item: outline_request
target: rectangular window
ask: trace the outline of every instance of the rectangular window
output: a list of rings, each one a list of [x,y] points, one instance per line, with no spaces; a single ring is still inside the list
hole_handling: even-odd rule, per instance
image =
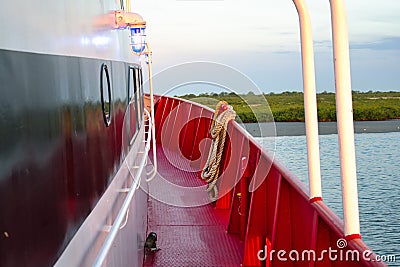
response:
[[[139,91],[139,103],[140,111],[143,117],[144,105],[144,94],[143,81],[142,70],[140,67],[139,72],[139,78],[140,82]]]
[[[129,123],[130,139],[132,143],[135,136],[142,123],[143,117],[144,106],[143,93],[143,84],[142,71],[140,67],[136,66],[129,66],[129,82],[128,86],[129,112]]]
[[[140,103],[141,101],[140,90],[141,92],[141,72],[139,68],[135,69],[135,78],[137,90],[135,96],[136,105],[137,109],[137,117],[140,124],[142,117],[142,112]]]
[[[129,140],[133,140],[136,135],[139,125],[137,99],[137,93],[138,89],[137,82],[137,68],[133,67],[129,67],[129,73],[128,77],[129,81],[128,86],[128,95],[129,103],[128,107],[129,111],[129,132],[130,132],[129,136]]]

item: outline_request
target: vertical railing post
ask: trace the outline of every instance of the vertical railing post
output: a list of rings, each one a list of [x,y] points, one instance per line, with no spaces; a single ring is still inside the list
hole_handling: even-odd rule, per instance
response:
[[[304,103],[305,115],[308,162],[308,169],[310,192],[310,202],[322,200],[321,183],[319,145],[318,122],[317,108],[316,89],[315,78],[314,55],[312,33],[310,18],[305,4],[303,0],[293,0],[299,16],[301,40],[302,68],[303,72]]]
[[[360,238],[359,214],[357,184],[356,163],[354,137],[351,79],[347,19],[343,0],[330,0],[332,27],[335,77],[336,97],[337,121],[339,144],[340,159],[341,169],[343,208],[344,213],[345,235],[347,239]]]
[[[153,163],[153,170],[149,173],[146,174],[151,176],[145,181],[150,182],[156,176],[157,172],[157,166],[156,145],[155,126],[154,105],[154,96],[153,92],[152,75],[152,52],[147,42],[146,43],[146,52],[148,68],[148,73],[150,97],[150,104],[151,108],[150,113],[151,119],[153,122],[153,124],[148,134],[152,135],[152,139]],[[151,133],[150,132],[151,129]]]

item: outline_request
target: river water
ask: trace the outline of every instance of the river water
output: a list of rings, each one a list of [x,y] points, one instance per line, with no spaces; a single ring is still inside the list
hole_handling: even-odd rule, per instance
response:
[[[400,265],[400,142],[400,131],[393,132],[363,133],[355,133],[356,154],[361,232],[364,241],[376,252],[381,255],[397,255],[396,263],[387,263],[391,266]],[[321,161],[322,189],[324,202],[343,219],[338,139],[338,134],[319,135]],[[275,140],[275,156],[289,168],[301,180],[308,185],[306,138],[303,134],[294,136],[278,136]],[[270,143],[270,137],[264,138],[255,138],[262,143]],[[396,123],[395,130],[399,122],[392,122]]]

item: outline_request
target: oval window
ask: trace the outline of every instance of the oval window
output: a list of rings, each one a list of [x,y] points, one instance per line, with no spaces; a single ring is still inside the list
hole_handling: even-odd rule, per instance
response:
[[[111,88],[110,77],[108,67],[104,62],[101,66],[100,79],[100,86],[101,102],[103,118],[104,122],[107,128],[110,125],[111,121],[111,116],[112,112],[111,107],[112,107],[111,102]]]

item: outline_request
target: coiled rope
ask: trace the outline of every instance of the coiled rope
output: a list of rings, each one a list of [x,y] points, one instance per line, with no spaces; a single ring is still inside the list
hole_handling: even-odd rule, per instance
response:
[[[210,129],[210,133],[212,140],[211,146],[207,161],[201,175],[202,179],[208,183],[206,191],[208,192],[211,201],[216,201],[218,197],[217,183],[219,176],[220,165],[225,143],[227,126],[229,121],[235,119],[236,113],[233,109],[226,101],[221,101],[216,105],[216,109],[214,114],[212,123]],[[224,110],[221,112],[219,111]]]

